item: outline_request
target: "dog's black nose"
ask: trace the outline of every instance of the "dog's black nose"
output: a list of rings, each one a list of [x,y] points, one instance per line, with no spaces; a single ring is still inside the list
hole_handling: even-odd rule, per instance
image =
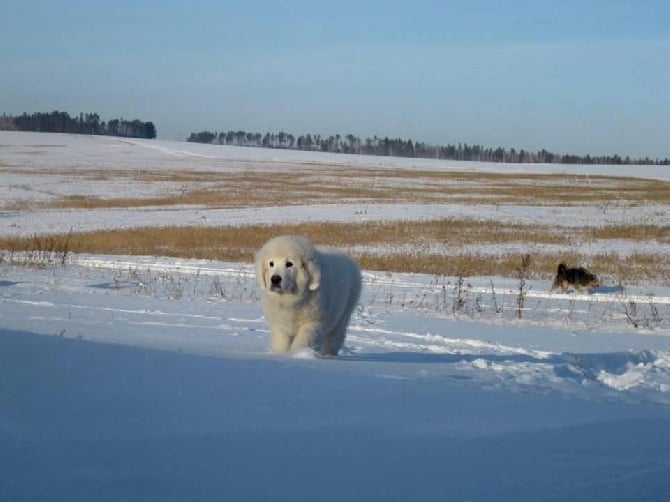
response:
[[[271,277],[271,281],[272,285],[279,285],[281,282],[281,276],[277,275],[272,275]]]

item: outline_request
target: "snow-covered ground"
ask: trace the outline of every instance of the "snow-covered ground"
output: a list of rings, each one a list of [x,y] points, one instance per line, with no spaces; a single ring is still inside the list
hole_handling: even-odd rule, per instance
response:
[[[569,198],[560,206],[487,203],[477,200],[472,203],[446,201],[442,203],[353,202],[321,203],[308,206],[296,205],[294,201],[268,200],[268,207],[233,208],[216,208],[194,205],[166,205],[135,208],[107,208],[67,209],[40,206],[68,196],[92,197],[106,199],[117,197],[146,198],[206,187],[211,176],[224,176],[229,173],[262,171],[276,173],[277,184],[281,184],[281,173],[297,167],[312,168],[318,166],[325,172],[345,168],[358,170],[366,184],[365,169],[406,170],[436,170],[460,172],[629,176],[664,181],[670,180],[670,166],[583,166],[544,164],[501,164],[336,154],[106,137],[0,131],[0,232],[4,235],[24,235],[130,227],[181,225],[213,226],[306,221],[347,221],[410,220],[465,217],[488,221],[575,226],[598,226],[618,223],[670,225],[670,213],[663,204],[621,203],[615,196],[610,202],[594,204]],[[189,181],[168,179],[175,173],[191,173]],[[407,184],[412,181],[404,176],[396,183]],[[151,173],[148,181],[142,183],[142,173]],[[470,182],[450,181],[451,187]],[[564,183],[575,183],[569,176]],[[471,194],[477,196],[476,187]]]
[[[0,501],[199,500],[603,500],[664,500],[670,492],[670,288],[662,285],[604,285],[592,294],[548,294],[549,281],[527,281],[523,309],[518,311],[518,281],[500,277],[468,277],[460,287],[456,278],[364,271],[364,292],[351,324],[342,356],[325,360],[306,353],[272,356],[250,264],[144,257],[72,255],[65,266],[30,267],[0,264]],[[166,162],[167,157],[212,160],[219,147],[148,141],[145,148],[113,151],[114,139],[79,138],[52,155],[36,154],[39,144],[62,144],[70,139],[59,135],[28,135],[24,163],[97,162],[109,168]],[[262,156],[302,155],[298,153],[239,149],[237,157],[253,164]],[[0,166],[17,165],[19,147],[0,147]],[[255,221],[258,209],[238,211],[240,223]],[[125,219],[148,218],[149,211],[129,210]],[[403,160],[360,158],[360,162],[399,162]],[[541,218],[541,209],[521,217]],[[110,152],[95,152],[109,142]]]

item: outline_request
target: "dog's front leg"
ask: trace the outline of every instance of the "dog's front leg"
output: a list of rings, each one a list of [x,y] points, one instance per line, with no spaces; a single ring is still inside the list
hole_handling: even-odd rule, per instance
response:
[[[291,347],[291,337],[287,334],[283,332],[276,330],[271,330],[270,336],[270,340],[271,350],[276,353],[284,353],[289,351]]]
[[[309,347],[318,352],[321,338],[320,334],[321,328],[318,323],[311,323],[309,324],[305,324],[301,326],[293,339],[291,346],[292,350]]]

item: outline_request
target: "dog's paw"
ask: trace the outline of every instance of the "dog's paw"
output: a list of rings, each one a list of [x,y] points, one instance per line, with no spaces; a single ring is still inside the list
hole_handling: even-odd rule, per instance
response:
[[[293,349],[290,354],[292,358],[299,359],[316,359],[318,356],[315,351],[311,348],[307,347],[303,347],[301,348]]]

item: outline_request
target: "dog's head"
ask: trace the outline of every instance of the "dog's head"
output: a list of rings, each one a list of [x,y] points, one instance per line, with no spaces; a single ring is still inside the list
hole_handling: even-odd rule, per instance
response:
[[[600,282],[595,274],[588,272],[587,271],[585,285],[588,287],[592,288],[596,288],[600,287]]]
[[[280,236],[272,239],[265,244],[257,254],[255,265],[257,282],[264,292],[279,294],[290,294],[303,296],[305,292],[318,289],[320,282],[320,270],[317,260],[317,254],[311,243],[303,237],[297,236]]]

